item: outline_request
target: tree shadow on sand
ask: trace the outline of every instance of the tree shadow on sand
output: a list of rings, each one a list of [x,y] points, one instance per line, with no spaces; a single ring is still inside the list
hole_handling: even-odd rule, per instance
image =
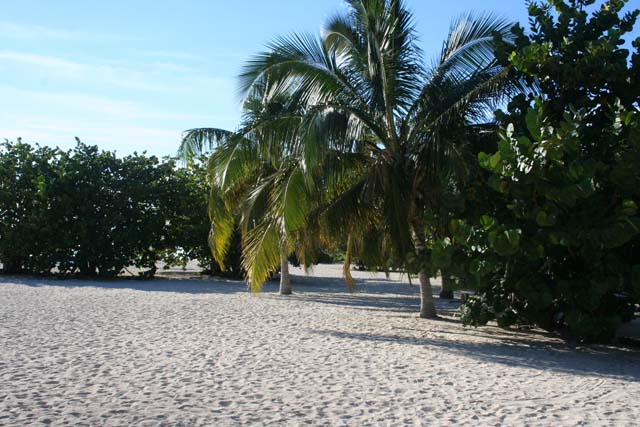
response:
[[[419,288],[416,283],[410,285],[406,282],[400,282],[396,280],[374,277],[370,278],[355,278],[356,285],[355,292],[350,295],[356,295],[362,293],[370,294],[374,295],[379,294],[389,294],[413,296],[419,296]],[[344,278],[305,276],[298,275],[293,277],[294,291],[305,292],[333,293],[348,294]],[[434,292],[439,292],[440,288],[438,285],[434,285]]]
[[[313,330],[309,333],[329,335],[342,339],[387,342],[435,348],[486,362],[582,375],[618,378],[629,380],[640,380],[640,352],[600,346],[591,346],[580,348],[566,344],[551,335],[538,331],[517,332],[491,327],[477,328],[461,328],[458,320],[444,318],[437,321],[443,326],[434,328],[433,320],[426,329],[406,329],[400,333],[386,335],[351,332]],[[406,314],[417,313],[419,306],[419,287],[384,279],[356,279],[358,286],[355,293],[346,293],[344,279],[294,276],[295,294],[291,297],[275,296],[279,286],[276,280],[266,283],[263,292],[267,298],[291,298],[316,303],[342,306],[358,309],[402,314],[402,318],[407,318]],[[200,294],[226,294],[247,293],[245,282],[218,278],[200,277],[185,278],[181,276],[163,277],[147,281],[133,280],[90,280],[82,279],[66,280],[13,276],[0,277],[0,282],[36,287],[48,286],[74,288],[128,289],[149,292],[162,292]],[[435,301],[440,314],[453,315],[459,306],[457,301],[441,300],[436,297]],[[456,323],[456,327],[447,327],[446,322]],[[438,293],[438,286],[434,286],[434,293]]]
[[[0,276],[0,284],[7,283],[36,287],[46,286],[72,288],[92,287],[106,289],[127,289],[151,292],[169,292],[199,294],[216,293],[234,293],[249,292],[245,282],[217,277],[203,276],[191,273],[170,273],[160,272],[156,278],[144,281],[134,277],[119,277],[114,279],[70,278],[61,279],[54,277],[10,276]],[[406,284],[384,279],[357,279],[358,287],[356,293],[351,294],[347,292],[344,280],[340,278],[293,276],[294,292],[301,297],[317,298],[319,302],[318,294],[339,295],[344,296],[343,305],[385,307],[385,301],[389,303],[389,309],[399,305],[403,302],[413,305],[417,303],[419,292],[417,286],[410,287]],[[262,292],[266,294],[278,293],[278,280],[274,279],[264,284]],[[376,295],[386,294],[384,298],[376,298]],[[340,298],[336,297],[334,303],[340,303]],[[327,303],[331,302],[331,297],[327,297]],[[398,299],[392,296],[399,295]],[[361,299],[361,303],[356,302]]]
[[[357,285],[356,291],[352,293],[347,292],[344,279],[340,278],[293,276],[294,292],[293,298],[315,303],[344,306],[357,309],[375,311],[384,311],[400,313],[410,313],[419,311],[419,287],[386,279],[356,279]],[[162,275],[150,280],[139,280],[135,278],[122,278],[101,280],[77,278],[70,279],[42,278],[27,276],[0,276],[0,287],[2,282],[33,287],[94,288],[109,290],[120,290],[124,289],[140,291],[197,294],[232,294],[249,292],[245,282],[215,277],[181,274]],[[459,305],[456,301],[435,299],[439,312],[449,315],[456,311]],[[264,284],[261,294],[268,298],[281,298],[278,294],[278,280],[271,280]],[[438,293],[439,287],[434,285],[434,292]]]
[[[356,279],[357,286],[355,292],[349,293],[347,289],[343,278],[325,278],[297,276],[294,280],[294,293],[296,298],[306,301],[317,303],[342,306],[363,310],[396,312],[401,313],[418,313],[420,304],[419,293],[419,288],[416,284],[412,286],[407,283],[402,283],[389,279],[374,278],[370,279]],[[446,315],[452,314],[458,309],[460,304],[458,300],[443,300],[435,297],[434,301],[438,311]],[[438,294],[440,290],[439,285],[433,285],[434,294]]]
[[[538,370],[578,375],[611,378],[634,381],[640,380],[640,352],[604,346],[594,346],[576,347],[555,339],[549,334],[537,331],[517,332],[510,330],[502,330],[492,326],[479,329],[466,328],[457,330],[435,329],[425,329],[420,336],[409,336],[401,334],[380,334],[334,331],[309,331],[312,333],[331,336],[341,339],[392,343],[417,346],[435,349],[478,360],[482,363],[495,363],[507,366],[528,368]]]
[[[47,286],[69,288],[97,288],[109,290],[120,290],[125,289],[148,292],[163,292],[197,294],[227,294],[248,292],[244,282],[219,278],[197,277],[161,277],[150,280],[138,280],[134,278],[121,278],[110,280],[83,279],[79,278],[70,279],[40,278],[13,276],[0,277],[0,282],[36,287],[42,287]]]

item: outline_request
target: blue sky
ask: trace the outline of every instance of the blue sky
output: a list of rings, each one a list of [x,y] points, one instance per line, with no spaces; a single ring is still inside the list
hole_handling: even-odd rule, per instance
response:
[[[20,136],[26,141],[69,148],[74,145],[74,135],[84,141],[124,155],[136,151],[159,155],[175,154],[183,130],[194,127],[212,126],[234,129],[239,119],[239,97],[236,90],[236,77],[244,61],[277,35],[297,31],[318,32],[326,18],[344,6],[340,0],[237,0],[233,1],[211,0],[135,0],[86,1],[56,0],[5,1],[0,19],[0,98],[3,102],[0,118],[0,138],[14,139]],[[435,54],[439,48],[452,18],[467,11],[491,11],[522,22],[526,20],[525,0],[475,0],[439,1],[407,0],[415,16],[422,46],[428,56]]]

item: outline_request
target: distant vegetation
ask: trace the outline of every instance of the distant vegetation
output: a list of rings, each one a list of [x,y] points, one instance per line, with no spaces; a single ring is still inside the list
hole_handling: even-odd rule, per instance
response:
[[[161,261],[169,265],[183,265],[190,260],[197,260],[205,272],[240,277],[239,250],[229,252],[227,270],[222,272],[212,260],[207,238],[210,227],[207,211],[207,196],[206,169],[196,162],[184,169],[170,159],[160,160],[156,157],[136,154],[122,158],[79,142],[74,150],[68,151],[7,141],[0,145],[0,261],[4,273],[50,274],[108,278],[117,276],[130,267],[139,268],[141,277],[152,277],[156,270],[156,264]]]

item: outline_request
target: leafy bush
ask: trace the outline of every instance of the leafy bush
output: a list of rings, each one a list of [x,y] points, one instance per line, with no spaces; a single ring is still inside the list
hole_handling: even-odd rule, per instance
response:
[[[18,273],[24,271],[42,272],[51,269],[55,264],[53,252],[55,252],[53,228],[49,226],[48,205],[48,185],[56,179],[56,166],[61,154],[59,150],[42,147],[34,148],[19,141],[14,144],[7,142],[0,145],[0,262],[2,262],[4,271],[8,273]]]
[[[177,189],[172,198],[166,202],[166,208],[171,210],[171,232],[169,237],[171,241],[171,250],[165,251],[164,260],[168,265],[185,265],[191,260],[197,261],[205,274],[213,275],[237,279],[244,278],[244,271],[241,266],[241,241],[239,232],[235,232],[225,260],[225,271],[221,270],[219,266],[214,260],[212,256],[208,238],[211,226],[208,215],[208,196],[209,188],[207,177],[206,158],[190,161],[187,167],[175,169],[173,177]]]
[[[562,330],[580,340],[603,341],[611,339],[620,324],[631,319],[640,300],[640,140],[640,38],[634,42],[635,53],[630,59],[622,37],[632,30],[638,11],[619,17],[625,1],[609,0],[589,17],[586,7],[594,1],[553,1],[547,6],[530,4],[531,34],[526,36],[520,27],[515,27],[516,45],[510,45],[498,39],[498,59],[540,87],[540,97],[516,97],[500,119],[504,124],[497,151],[478,155],[481,166],[489,172],[488,188],[477,188],[477,202],[485,208],[484,214],[451,223],[456,238],[472,256],[467,270],[476,280],[478,293],[463,308],[463,321],[474,326],[492,319],[505,326],[517,323],[533,323],[548,329]]]
[[[151,277],[155,273],[157,263],[162,260],[167,266],[184,264],[191,259],[197,260],[204,269],[211,273],[223,273],[214,268],[207,240],[210,223],[207,213],[207,183],[205,169],[195,164],[187,168],[179,168],[174,160],[135,154],[122,158],[79,142],[73,150],[67,151],[5,141],[0,147],[0,262],[5,273],[49,274],[53,271],[60,275],[81,274],[86,276],[115,277],[131,265],[143,271],[140,276]],[[238,260],[230,259],[227,275],[237,276],[241,274]]]

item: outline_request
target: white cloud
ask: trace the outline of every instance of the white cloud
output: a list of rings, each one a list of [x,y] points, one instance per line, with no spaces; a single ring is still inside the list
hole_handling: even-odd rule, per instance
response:
[[[215,109],[207,114],[190,114],[184,110],[172,111],[156,106],[79,93],[49,92],[42,92],[16,89],[0,86],[0,99],[5,99],[12,108],[0,115],[0,140],[6,138],[14,140],[20,136],[27,142],[38,142],[44,145],[57,146],[67,149],[73,147],[75,135],[88,144],[97,144],[103,149],[116,150],[122,154],[146,150],[153,154],[164,155],[175,153],[183,131],[189,128],[210,125],[229,128],[234,128],[237,118],[226,110],[216,113]]]
[[[46,71],[48,75],[54,74],[59,78],[76,81],[81,80],[90,80],[100,84],[106,83],[116,86],[133,89],[151,91],[162,91],[166,90],[166,86],[162,85],[157,85],[148,83],[141,72],[111,66],[77,62],[55,57],[29,53],[10,51],[0,51],[0,61],[4,61],[13,63],[31,66],[26,72],[41,72]]]
[[[235,94],[236,81],[234,77],[212,75],[211,71],[216,69],[204,58],[188,53],[157,50],[135,51],[135,46],[125,43],[111,55],[108,51],[80,49],[74,56],[73,50],[57,48],[63,43],[46,44],[44,40],[68,40],[69,44],[84,43],[81,39],[87,35],[77,31],[11,24],[0,21],[0,97],[7,107],[0,116],[0,139],[23,137],[25,141],[67,148],[73,147],[75,135],[90,144],[96,144],[105,149],[116,150],[121,154],[145,150],[158,155],[174,154],[180,141],[181,132],[189,128],[212,125],[233,129],[237,124],[241,110]],[[7,37],[31,38],[39,42],[27,51],[17,47],[3,47],[1,41]],[[106,40],[109,35],[91,34],[93,38]]]
[[[192,114],[162,110],[129,101],[116,100],[108,97],[70,92],[55,92],[23,90],[0,86],[0,98],[13,100],[11,104],[24,106],[35,105],[54,114],[63,111],[67,114],[71,112],[80,112],[85,116],[89,114],[107,119],[137,120],[186,121],[193,121],[203,123],[211,120],[209,116],[201,114]],[[12,113],[6,112],[5,117]]]
[[[14,104],[25,105],[37,105],[44,109],[49,109],[54,113],[61,110],[82,111],[85,113],[97,113],[102,115],[138,118],[145,111],[141,108],[132,102],[113,100],[105,97],[76,93],[61,93],[41,91],[33,91],[16,89],[4,87],[0,87],[0,94],[5,99],[14,99]]]
[[[46,27],[37,25],[27,24],[21,24],[12,22],[0,21],[0,38],[25,39],[68,41],[102,41],[106,42],[127,41],[140,40],[129,36],[123,36],[119,34],[80,31],[67,29]]]
[[[27,64],[46,68],[59,70],[65,72],[76,72],[82,68],[79,64],[53,57],[35,54],[11,51],[0,51],[0,60]]]
[[[235,83],[232,79],[217,77],[206,77],[199,75],[192,68],[171,62],[145,62],[141,63],[123,62],[116,66],[106,63],[79,62],[52,56],[5,50],[0,52],[0,63],[17,65],[21,70],[25,64],[30,67],[25,69],[23,73],[46,73],[48,77],[54,76],[63,81],[83,82],[100,86],[106,84],[123,88],[153,92],[166,93],[171,92],[176,93],[194,91],[201,93],[225,93],[232,94]],[[167,79],[167,73],[171,73],[171,78]],[[172,81],[168,85],[165,81]]]
[[[166,155],[176,154],[182,133],[178,130],[171,130],[138,126],[97,126],[80,122],[82,121],[72,123],[67,120],[37,120],[23,126],[19,125],[12,128],[4,128],[0,125],[1,138],[16,140],[19,136],[24,142],[39,143],[43,145],[56,146],[66,149],[75,146],[75,137],[79,137],[84,142],[91,145],[97,145],[102,149],[114,150],[121,154],[129,154],[135,151],[148,151],[155,154]]]

